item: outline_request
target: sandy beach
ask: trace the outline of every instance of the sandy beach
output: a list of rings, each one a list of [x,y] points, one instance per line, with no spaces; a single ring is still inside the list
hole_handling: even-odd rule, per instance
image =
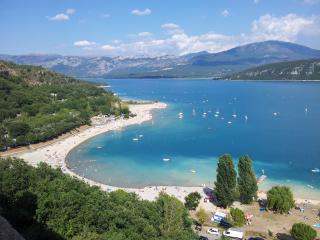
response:
[[[107,185],[83,177],[76,174],[67,167],[65,160],[69,152],[75,147],[81,143],[99,134],[114,130],[119,130],[127,126],[141,123],[152,120],[152,111],[158,109],[162,109],[166,108],[166,104],[162,103],[152,103],[148,104],[142,104],[130,105],[130,111],[137,116],[128,119],[120,118],[94,118],[92,126],[79,132],[74,132],[67,137],[48,145],[23,153],[20,153],[13,155],[23,159],[28,163],[35,166],[41,162],[44,162],[55,168],[60,168],[65,173],[78,178],[93,186],[98,186],[105,191],[111,191],[119,189],[122,189],[128,192],[134,192],[143,199],[148,200],[154,200],[162,190],[163,191],[178,198],[179,200],[184,201],[185,196],[192,192],[197,191],[201,194],[203,198],[201,201],[200,206],[211,212],[216,211],[217,207],[209,202],[205,202],[204,199],[206,196],[203,186],[193,187],[169,186],[150,186],[139,189],[135,188],[121,188]],[[320,204],[320,200],[306,200],[311,204],[316,205]],[[266,196],[265,192],[260,191],[258,196],[263,197]],[[296,199],[297,202],[305,202],[305,199]]]

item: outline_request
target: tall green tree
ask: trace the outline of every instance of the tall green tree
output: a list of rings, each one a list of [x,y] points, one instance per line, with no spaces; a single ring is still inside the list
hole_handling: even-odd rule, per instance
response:
[[[235,199],[236,183],[236,173],[232,157],[228,154],[225,154],[219,158],[217,170],[217,177],[215,183],[215,192],[217,199],[219,205],[225,208],[231,206]]]
[[[267,193],[267,207],[275,212],[280,213],[284,213],[288,212],[292,207],[293,209],[294,203],[293,194],[289,187],[283,186],[273,186]]]
[[[240,202],[246,204],[248,204],[252,202],[256,196],[258,189],[258,187],[256,177],[254,171],[252,167],[252,162],[251,158],[247,155],[240,157],[240,159],[238,165],[238,176],[239,174],[238,181],[238,186],[240,197]]]

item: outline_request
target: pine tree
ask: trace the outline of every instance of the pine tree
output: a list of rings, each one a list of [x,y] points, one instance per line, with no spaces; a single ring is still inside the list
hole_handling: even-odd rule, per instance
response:
[[[238,175],[239,173],[238,181],[238,185],[240,197],[240,202],[246,204],[248,204],[252,202],[256,196],[258,189],[258,187],[256,177],[254,171],[252,167],[252,162],[251,158],[247,155],[240,157],[240,159],[238,165]]]
[[[236,173],[231,155],[227,154],[223,155],[219,159],[217,170],[217,178],[215,184],[215,192],[217,199],[219,205],[225,208],[231,205],[235,199],[236,181]]]

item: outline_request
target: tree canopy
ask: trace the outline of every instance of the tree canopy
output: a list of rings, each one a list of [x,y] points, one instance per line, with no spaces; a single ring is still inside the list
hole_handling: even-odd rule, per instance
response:
[[[317,236],[317,232],[310,226],[306,224],[302,223],[297,223],[292,226],[291,233],[292,237],[297,240],[314,240]]]
[[[256,196],[258,189],[258,187],[256,177],[254,171],[252,167],[252,162],[251,158],[247,155],[240,157],[238,165],[238,176],[239,174],[238,181],[238,186],[240,198],[240,202],[246,204],[248,204],[252,202]]]
[[[201,195],[197,192],[193,192],[189,194],[185,197],[185,205],[187,209],[192,210],[197,208],[199,204],[201,197]]]
[[[214,189],[217,199],[219,205],[225,208],[229,206],[233,203],[235,199],[236,183],[236,173],[231,155],[227,154],[225,154],[219,158],[217,170],[217,176],[215,184],[215,189]]]
[[[294,206],[294,202],[293,195],[289,187],[283,186],[273,186],[267,193],[267,207],[275,212],[281,213],[285,213],[289,211]]]
[[[21,160],[13,159],[0,159],[0,208],[2,208],[2,214],[27,240],[54,239],[73,239],[77,240],[86,239],[117,240],[131,239],[135,240],[148,239],[158,239],[162,240],[177,239],[190,240],[196,238],[191,226],[187,211],[183,204],[177,199],[162,193],[157,200],[152,202],[139,199],[134,193],[128,193],[120,190],[109,193],[103,191],[96,187],[91,187],[82,181],[63,174],[59,169],[53,169],[42,162],[37,168],[29,166]]]

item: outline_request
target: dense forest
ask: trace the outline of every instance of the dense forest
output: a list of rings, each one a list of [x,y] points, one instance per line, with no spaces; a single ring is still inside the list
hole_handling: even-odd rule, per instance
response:
[[[28,240],[52,239],[57,240],[63,239],[84,240],[123,240],[134,239],[138,240],[147,239],[173,240],[177,239],[181,240],[198,239],[191,229],[191,224],[186,207],[177,199],[168,195],[161,193],[156,201],[151,202],[139,199],[134,193],[127,193],[121,190],[108,193],[101,190],[97,187],[92,187],[81,181],[66,175],[57,169],[53,169],[42,162],[37,168],[29,166],[21,160],[15,159],[0,159],[0,214],[8,220],[15,229]]]
[[[73,78],[44,69],[45,68],[26,65],[18,65],[11,63],[0,61],[0,150],[5,150],[9,147],[15,147],[52,139],[70,130],[78,127],[84,124],[90,124],[90,117],[99,113],[107,115],[123,115],[129,118],[129,112],[128,107],[121,103],[120,99],[111,92],[106,91],[90,83],[82,82]]]

